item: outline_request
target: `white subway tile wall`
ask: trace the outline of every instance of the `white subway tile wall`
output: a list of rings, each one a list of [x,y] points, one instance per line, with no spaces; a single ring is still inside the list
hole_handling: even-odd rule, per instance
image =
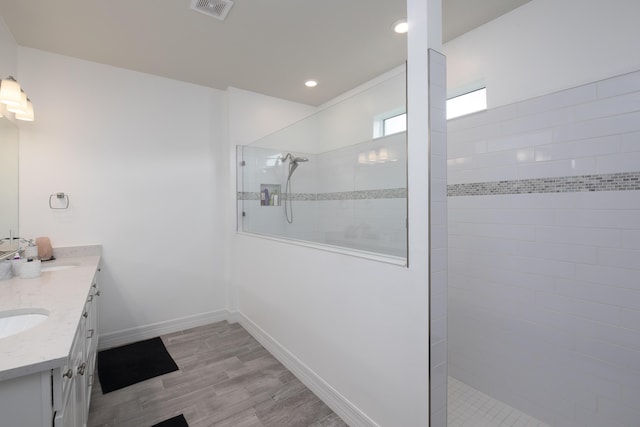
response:
[[[449,303],[448,309],[449,375],[554,427],[640,427],[640,72],[636,72],[450,121],[448,136]]]
[[[447,342],[446,329],[447,307],[447,204],[446,190],[447,162],[447,136],[446,115],[444,109],[446,102],[446,61],[444,55],[430,48],[429,53],[429,140],[430,148],[429,171],[430,181],[429,185],[430,257],[430,367],[430,426],[435,427],[447,427]]]

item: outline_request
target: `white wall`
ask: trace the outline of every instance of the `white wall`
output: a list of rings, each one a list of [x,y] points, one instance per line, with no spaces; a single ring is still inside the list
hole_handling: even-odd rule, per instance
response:
[[[20,211],[21,234],[26,237],[49,236],[54,246],[69,246],[83,244],[103,244],[101,334],[119,334],[129,329],[147,327],[163,322],[205,322],[226,306],[223,257],[224,249],[218,242],[222,237],[222,220],[226,206],[220,191],[222,182],[226,182],[226,157],[219,155],[225,122],[225,98],[222,93],[211,89],[26,48],[19,48],[19,69],[21,83],[28,88],[36,110],[36,122],[23,127],[21,136]],[[49,194],[63,191],[71,197],[69,210],[49,210]]]
[[[315,112],[316,108],[311,106],[284,100],[277,98],[235,88],[227,89],[228,96],[227,100],[229,112],[229,136],[234,145],[245,145],[253,143],[266,135],[277,131]]]
[[[231,248],[236,255],[232,268],[234,272],[233,283],[238,291],[238,308],[243,314],[335,389],[338,393],[358,407],[380,425],[410,426],[420,416],[419,411],[425,404],[424,393],[417,395],[421,385],[426,384],[426,354],[419,350],[428,333],[424,330],[425,320],[421,318],[425,296],[419,294],[427,282],[415,278],[414,272],[401,267],[238,234]]]
[[[496,182],[492,187],[496,192],[509,181],[525,189],[518,195],[515,185],[503,194],[458,195],[449,199],[449,367],[451,375],[556,427],[636,427],[640,418],[640,264],[640,71],[499,108],[449,122],[449,173],[450,191],[477,190],[481,183]]]
[[[402,65],[357,87],[319,107],[315,113],[259,140],[254,144],[264,147],[318,154],[346,147],[370,140],[373,133],[372,119],[382,115],[403,113],[406,108],[406,67]]]
[[[640,12],[640,3],[636,0],[614,0],[605,2],[598,0],[534,0],[509,13],[445,44],[444,49],[448,63],[448,80],[449,96],[457,95],[463,89],[475,89],[477,84],[486,83],[489,108],[492,108],[640,69],[640,59],[637,42],[640,38],[640,26],[636,24]]]

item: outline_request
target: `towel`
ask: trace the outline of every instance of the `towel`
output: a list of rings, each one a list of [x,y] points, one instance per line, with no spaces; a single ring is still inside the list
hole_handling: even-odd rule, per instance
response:
[[[46,261],[51,259],[53,255],[51,243],[49,237],[37,237],[36,240],[36,244],[38,248],[38,255],[41,260]]]

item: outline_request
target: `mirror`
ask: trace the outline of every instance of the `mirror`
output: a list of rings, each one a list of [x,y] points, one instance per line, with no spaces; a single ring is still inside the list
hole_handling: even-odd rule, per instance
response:
[[[5,117],[0,117],[0,239],[18,236],[18,196],[19,164],[19,131],[16,125],[10,121]],[[8,241],[0,243],[0,259],[4,256],[9,256],[16,250],[13,246],[17,246],[17,242],[12,246]]]

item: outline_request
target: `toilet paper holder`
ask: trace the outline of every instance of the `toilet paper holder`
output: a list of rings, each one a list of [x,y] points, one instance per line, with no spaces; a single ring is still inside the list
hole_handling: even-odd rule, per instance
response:
[[[70,200],[68,195],[62,192],[59,192],[55,194],[51,194],[49,198],[49,205],[50,209],[68,209]],[[53,202],[51,202],[55,199],[63,201],[61,203],[62,206],[56,207],[53,206]]]

